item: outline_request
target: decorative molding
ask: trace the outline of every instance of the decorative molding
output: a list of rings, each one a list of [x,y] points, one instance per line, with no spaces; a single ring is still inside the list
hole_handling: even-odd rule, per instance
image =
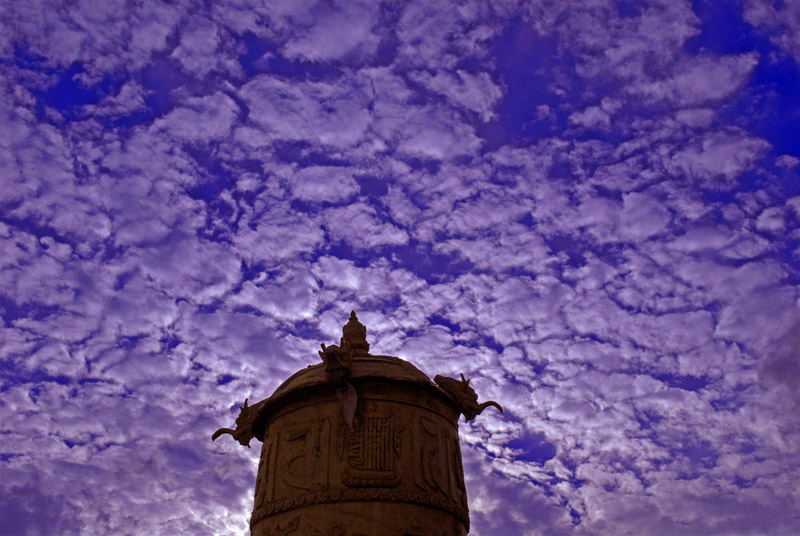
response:
[[[262,507],[253,512],[250,523],[251,529],[262,520],[270,516],[303,507],[319,504],[325,504],[358,501],[377,501],[400,502],[415,504],[441,510],[453,516],[469,528],[469,519],[468,510],[452,500],[446,498],[441,495],[424,492],[399,490],[393,489],[360,488],[358,489],[336,489],[325,491],[313,492],[263,504]]]

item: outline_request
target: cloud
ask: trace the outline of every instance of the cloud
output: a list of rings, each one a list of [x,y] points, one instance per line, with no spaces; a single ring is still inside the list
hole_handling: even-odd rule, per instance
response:
[[[254,78],[242,87],[240,95],[249,108],[249,115],[264,131],[264,143],[268,140],[295,140],[328,145],[337,148],[345,148],[358,144],[363,138],[370,123],[370,115],[367,109],[368,95],[363,87],[344,80],[339,84],[326,84],[314,82],[296,83],[265,75]]]
[[[729,96],[745,83],[749,74],[758,63],[758,55],[753,53],[736,56],[721,57],[709,56],[696,57],[674,67],[674,72],[667,78],[633,87],[629,91],[655,101],[669,100],[681,107],[692,107],[712,104]]]
[[[145,101],[146,94],[144,89],[138,81],[127,81],[120,89],[115,96],[109,95],[96,105],[87,105],[86,108],[89,115],[96,116],[122,116],[145,110],[146,106]]]
[[[632,192],[624,195],[623,208],[620,220],[620,234],[631,238],[636,241],[641,241],[665,230],[671,219],[671,214],[659,200],[645,193]]]
[[[227,64],[236,73],[238,66],[232,67],[223,54],[216,54],[217,50],[223,47],[223,40],[219,34],[219,29],[207,17],[191,16],[181,29],[180,44],[171,52],[170,57],[176,59],[185,71],[195,76],[201,77],[205,76],[214,69]],[[215,61],[209,61],[209,58],[220,58]]]
[[[124,2],[110,1],[99,7],[88,1],[78,2],[62,9],[54,9],[47,1],[15,2],[5,8],[13,23],[9,27],[15,29],[9,38],[13,43],[26,43],[32,53],[37,54],[50,64],[66,67],[78,61],[86,66],[88,76],[94,80],[118,69],[138,70],[150,61],[152,54],[161,51],[167,46],[168,38],[184,13],[179,6],[171,6],[155,2],[144,2],[129,9]]]
[[[399,42],[397,63],[403,67],[419,66],[449,68],[455,67],[460,58],[480,58],[486,55],[486,47],[499,28],[498,22],[492,19],[488,5],[482,6],[478,3],[464,5],[460,8],[442,3],[436,4],[410,4],[404,8],[397,24],[396,30]],[[498,11],[502,10],[503,6],[498,6]],[[481,20],[481,24],[476,23],[476,19]]]
[[[204,97],[186,100],[186,105],[175,109],[165,116],[154,123],[153,127],[158,130],[165,130],[168,137],[182,141],[195,142],[201,142],[219,139],[228,135],[234,123],[239,109],[235,102],[228,96],[222,93],[218,93]]]
[[[233,238],[237,250],[250,265],[258,265],[263,263],[269,266],[277,265],[286,260],[295,258],[304,252],[313,251],[324,242],[325,236],[320,221],[288,210],[283,211],[277,208],[264,215],[246,214],[243,218],[246,224],[240,233],[236,234]]]
[[[375,125],[376,131],[384,138],[393,142],[398,152],[413,158],[440,160],[448,160],[476,150],[482,144],[476,136],[472,127],[461,122],[453,111],[439,108],[431,108],[411,107],[397,103],[392,103],[387,105],[379,104],[376,108],[386,118]]]
[[[503,94],[502,89],[494,82],[487,72],[474,73],[459,70],[454,73],[439,71],[433,76],[426,72],[412,72],[410,76],[415,81],[430,87],[433,91],[443,94],[457,105],[477,113],[484,122],[497,117],[493,111],[494,105],[499,101]]]
[[[359,190],[358,184],[353,178],[353,171],[345,168],[325,166],[313,166],[296,171],[292,178],[294,197],[301,200],[320,203],[324,201],[335,202],[348,199]]]
[[[620,101],[613,99],[607,98],[598,106],[591,106],[580,112],[575,112],[570,115],[569,122],[588,128],[592,128],[606,130],[610,127],[612,116],[620,109],[621,105]]]
[[[632,10],[633,13],[622,13],[624,6],[613,2],[599,2],[591,6],[551,6],[546,2],[535,2],[527,5],[528,19],[540,34],[556,33],[566,46],[576,49],[577,73],[587,79],[598,77],[619,77],[629,83],[648,78],[647,72],[659,72],[674,61],[675,55],[687,40],[698,33],[697,25],[698,21],[688,2],[666,2],[656,1]]]
[[[396,245],[408,243],[408,235],[404,230],[389,222],[382,222],[373,208],[364,203],[358,202],[347,206],[330,208],[324,211],[323,217],[327,231],[333,240],[341,240],[345,242],[351,247],[358,249],[371,248],[382,245]]]
[[[736,130],[711,133],[696,141],[692,145],[677,153],[671,158],[670,167],[676,171],[685,173],[690,178],[707,188],[726,190],[731,188],[735,185],[734,181],[745,171],[751,168],[755,161],[762,157],[770,146],[765,140],[749,137]]]
[[[285,16],[284,24],[291,24],[296,31],[298,23],[302,29],[293,33],[292,37],[283,45],[282,50],[287,58],[300,58],[312,61],[327,61],[346,58],[349,54],[363,59],[374,52],[379,43],[379,36],[373,33],[372,29],[377,22],[378,14],[377,6],[370,2],[344,2],[338,5],[319,2],[313,6],[309,6],[298,15]]]
[[[744,5],[743,18],[748,23],[767,32],[771,40],[800,63],[800,38],[795,30],[800,23],[800,8],[793,2],[772,3],[759,0],[747,0]]]

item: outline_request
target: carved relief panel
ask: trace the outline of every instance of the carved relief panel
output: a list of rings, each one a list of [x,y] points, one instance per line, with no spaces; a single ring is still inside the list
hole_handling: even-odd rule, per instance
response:
[[[457,436],[447,422],[441,418],[426,412],[416,411],[414,421],[414,459],[412,463],[414,470],[414,483],[416,487],[427,492],[443,495],[466,507],[466,497],[460,451]]]
[[[274,500],[274,484],[276,456],[275,457],[276,445],[279,439],[279,432],[275,432],[270,436],[266,437],[261,450],[261,456],[257,473],[255,499],[254,504],[254,510],[258,510],[266,503]]]
[[[401,433],[402,427],[387,409],[379,411],[376,402],[367,402],[367,409],[359,418],[359,424],[352,430],[340,424],[339,431],[340,438],[339,449],[341,465],[341,480],[343,484],[353,487],[396,487],[400,482],[400,475],[395,466],[401,454]]]
[[[328,479],[330,440],[330,421],[326,418],[318,418],[291,423],[280,432],[277,448],[277,484],[281,496],[295,494],[299,491],[317,491],[327,489],[328,485]]]

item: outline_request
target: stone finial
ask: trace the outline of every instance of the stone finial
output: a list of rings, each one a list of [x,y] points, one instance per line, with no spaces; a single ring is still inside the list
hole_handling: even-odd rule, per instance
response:
[[[468,385],[470,381],[461,374],[461,381],[456,379],[439,375],[435,376],[434,382],[446,392],[455,403],[460,412],[465,416],[465,420],[469,421],[479,414],[489,405],[496,407],[502,414],[503,408],[495,401],[489,401],[479,404],[477,403],[478,397],[473,388]]]
[[[339,346],[334,345],[328,346],[321,344],[322,350],[319,354],[324,364],[326,373],[334,388],[345,422],[352,431],[358,422],[355,416],[358,397],[354,387],[347,380],[350,374],[353,357],[369,357],[369,344],[366,340],[367,330],[365,326],[358,321],[355,311],[351,311],[349,321],[343,327],[343,332]]]
[[[353,357],[364,357],[369,356],[369,350],[370,344],[366,341],[367,333],[367,329],[364,325],[360,323],[356,315],[355,311],[351,311],[349,321],[343,327],[343,334],[340,345],[342,348],[349,347]]]

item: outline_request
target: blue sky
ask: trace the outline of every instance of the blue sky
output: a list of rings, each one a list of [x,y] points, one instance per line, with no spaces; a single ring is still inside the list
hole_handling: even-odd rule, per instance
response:
[[[469,376],[481,398],[500,401],[506,413],[489,412],[460,427],[473,535],[797,534],[800,422],[800,5],[795,1],[479,1],[397,2],[349,1],[61,2],[9,0],[0,5],[0,330],[0,522],[6,534],[247,534],[258,450],[209,439],[214,429],[231,424],[243,399],[264,399],[293,372],[318,361],[318,344],[335,342],[352,308],[368,328],[372,352],[404,357],[429,375]]]

